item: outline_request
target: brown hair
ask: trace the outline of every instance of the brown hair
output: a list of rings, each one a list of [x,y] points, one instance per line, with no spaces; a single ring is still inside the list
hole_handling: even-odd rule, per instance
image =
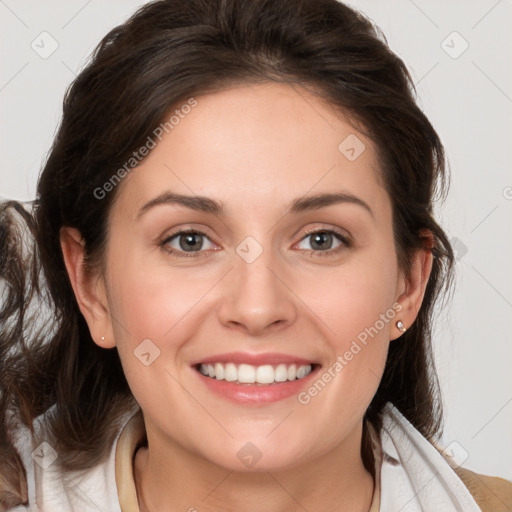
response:
[[[63,261],[59,238],[61,226],[77,227],[85,241],[88,265],[100,267],[107,234],[107,219],[117,191],[113,190],[100,200],[94,195],[146,140],[174,106],[190,97],[220,90],[232,84],[277,81],[308,88],[347,115],[374,141],[380,157],[382,175],[392,202],[395,239],[400,268],[407,273],[412,252],[426,245],[422,229],[433,232],[433,267],[419,315],[401,339],[391,344],[383,378],[366,415],[376,426],[384,403],[391,401],[426,438],[433,439],[441,428],[441,407],[430,342],[433,304],[450,280],[454,256],[446,235],[431,216],[436,192],[446,190],[444,149],[433,127],[416,104],[413,82],[403,62],[389,49],[384,36],[365,16],[335,0],[162,0],[146,4],[126,22],[110,31],[98,45],[89,64],[76,78],[65,95],[62,121],[38,183],[33,214],[14,202],[3,203],[0,210],[0,276],[7,287],[1,308],[0,347],[0,503],[7,505],[24,502],[28,497],[22,464],[10,441],[14,416],[30,428],[34,418],[53,407],[46,420],[63,470],[88,469],[103,460],[111,446],[123,415],[135,405],[115,348],[107,351],[95,345],[75,299]],[[49,309],[51,322],[44,323],[39,330],[27,331],[30,297],[39,297]],[[36,241],[32,252],[24,250],[16,217],[21,217]]]

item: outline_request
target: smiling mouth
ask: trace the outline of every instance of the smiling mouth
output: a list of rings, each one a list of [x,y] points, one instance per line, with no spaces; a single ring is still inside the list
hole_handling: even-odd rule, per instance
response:
[[[251,384],[255,384],[265,386],[280,384],[301,379],[307,376],[319,365],[315,364],[306,364],[302,365],[292,364],[264,365],[257,366],[246,364],[224,363],[217,362],[210,364],[198,364],[194,367],[203,375],[214,380],[222,380],[236,385]]]

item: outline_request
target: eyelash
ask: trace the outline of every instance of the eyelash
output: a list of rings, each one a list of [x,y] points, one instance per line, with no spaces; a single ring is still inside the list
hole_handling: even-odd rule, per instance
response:
[[[301,242],[309,236],[320,233],[332,234],[343,244],[338,247],[324,251],[306,250],[309,252],[322,257],[332,256],[340,251],[351,247],[352,243],[348,236],[334,229],[320,229],[316,228],[306,232],[300,241]],[[193,251],[188,253],[185,251],[181,251],[166,247],[169,242],[180,235],[191,234],[197,234],[205,237],[209,239],[207,235],[200,231],[192,229],[182,230],[168,236],[158,244],[168,253],[180,257],[188,258],[191,257],[198,257],[203,251]]]

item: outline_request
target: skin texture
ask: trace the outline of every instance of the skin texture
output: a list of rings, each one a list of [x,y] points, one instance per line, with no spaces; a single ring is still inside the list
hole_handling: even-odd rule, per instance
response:
[[[134,467],[141,510],[231,510],[244,511],[337,510],[366,511],[370,507],[374,484],[361,459],[362,418],[377,389],[383,371],[389,343],[400,336],[396,320],[410,327],[419,309],[431,266],[430,251],[417,252],[411,273],[405,278],[399,270],[393,236],[391,200],[382,185],[374,144],[348,124],[333,107],[302,89],[282,84],[236,86],[218,93],[196,97],[198,104],[119,185],[111,215],[103,273],[88,275],[83,272],[83,249],[78,231],[69,227],[61,230],[62,246],[72,285],[95,342],[106,348],[117,346],[129,385],[144,414],[149,447],[138,450]],[[369,328],[394,305],[401,309],[306,406],[294,396],[271,404],[237,405],[209,392],[191,363],[216,354],[239,351],[255,354],[278,352],[305,358],[329,368],[365,328]],[[224,215],[195,211],[180,205],[158,205],[137,217],[142,206],[165,191],[210,197],[224,204]],[[370,206],[372,212],[357,204],[345,202],[302,213],[287,213],[287,207],[295,199],[316,194],[342,191],[356,196]],[[186,252],[191,258],[169,254],[168,247],[180,251],[179,236],[161,247],[166,238],[183,229],[193,229],[205,234],[200,252]],[[337,147],[351,133],[365,143],[365,151],[352,162]],[[160,355],[147,367],[133,353],[145,338],[159,348]],[[235,250],[250,235],[264,251],[249,264]],[[332,236],[319,249],[308,230],[335,230],[350,238],[349,246]],[[236,455],[248,441],[258,448],[262,458],[250,469]],[[330,248],[339,249],[330,255],[321,253]]]

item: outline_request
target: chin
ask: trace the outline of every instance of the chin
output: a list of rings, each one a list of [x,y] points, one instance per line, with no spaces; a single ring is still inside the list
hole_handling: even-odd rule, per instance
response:
[[[247,473],[250,472],[272,472],[288,470],[293,468],[300,464],[304,454],[294,446],[278,441],[271,442],[263,437],[257,436],[251,441],[248,435],[244,440],[232,439],[225,443],[215,442],[222,450],[221,452],[209,453],[202,452],[203,456],[218,466],[230,471]],[[287,439],[294,439],[290,434]]]

